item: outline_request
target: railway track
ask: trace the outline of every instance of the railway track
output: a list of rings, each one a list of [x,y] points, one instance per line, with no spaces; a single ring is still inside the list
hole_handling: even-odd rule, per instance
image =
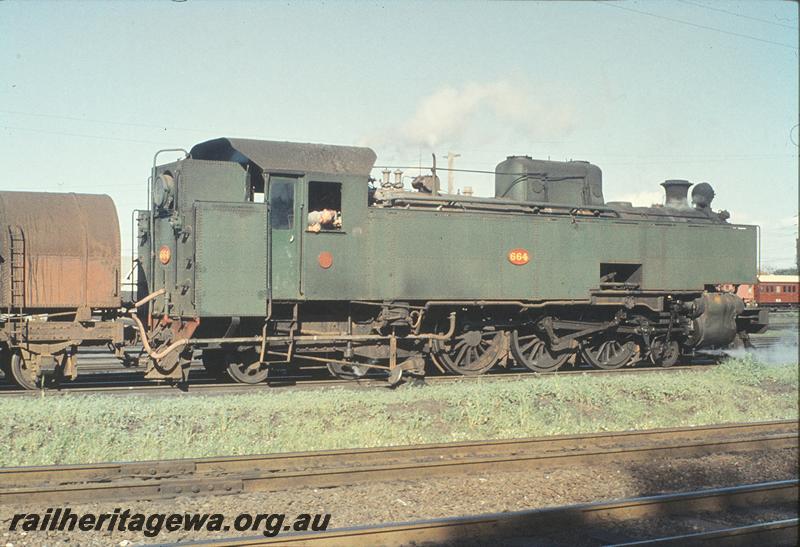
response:
[[[798,421],[787,420],[767,422],[531,438],[521,439],[295,453],[140,462],[5,468],[0,469],[0,505],[47,504],[165,499],[186,496],[212,496],[293,489],[303,487],[323,488],[366,482],[453,476],[466,473],[553,469],[579,465],[593,465],[643,459],[689,457],[722,452],[737,452],[795,447],[798,442]]]
[[[772,335],[751,336],[750,340],[754,347],[759,348],[770,348],[784,344],[788,344],[792,342],[797,343],[797,333],[791,333],[790,331],[783,335],[774,334]],[[792,338],[791,334],[794,334],[794,338]]]
[[[359,380],[345,380],[327,377],[318,373],[310,373],[281,376],[265,383],[251,385],[247,384],[223,383],[203,373],[201,368],[188,385],[160,384],[144,380],[135,372],[108,373],[97,376],[80,376],[78,381],[40,390],[25,390],[12,385],[0,386],[0,397],[37,397],[43,394],[52,395],[80,394],[84,395],[99,394],[141,395],[170,394],[181,391],[187,394],[248,393],[254,390],[313,389],[324,387],[350,387],[384,389],[392,388],[384,379],[367,377]],[[477,376],[458,376],[432,375],[426,376],[424,382],[430,384],[457,382],[496,381],[511,381],[542,376],[565,375],[652,374],[666,374],[676,372],[700,372],[708,370],[717,363],[709,362],[701,365],[694,364],[678,365],[666,368],[655,366],[641,366],[614,370],[588,369],[561,370],[557,372],[537,373],[513,370]]]
[[[357,527],[320,532],[288,534],[265,539],[264,535],[195,542],[189,544],[216,547],[270,545],[290,545],[294,546],[323,545],[327,547],[371,545],[395,546],[406,545],[495,545],[509,543],[515,545],[570,545],[579,541],[583,545],[681,545],[750,545],[791,546],[797,544],[798,526],[796,507],[798,480],[789,480],[749,485],[696,491],[516,512],[440,519],[376,526]],[[696,528],[699,514],[703,516],[706,529],[682,534],[665,529],[643,532],[638,526],[659,518],[668,518],[670,527],[689,522]],[[765,522],[749,513],[752,507],[769,508],[783,512],[787,518]],[[746,523],[731,526],[724,523],[732,520]]]

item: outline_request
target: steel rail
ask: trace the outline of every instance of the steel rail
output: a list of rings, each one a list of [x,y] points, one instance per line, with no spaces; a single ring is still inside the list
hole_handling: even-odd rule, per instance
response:
[[[167,498],[186,495],[219,495],[260,491],[288,490],[300,487],[333,487],[368,481],[389,481],[412,476],[419,479],[474,472],[516,471],[667,457],[688,457],[716,453],[774,449],[798,446],[798,421],[780,421],[562,436],[553,436],[511,440],[469,442],[310,452],[159,461],[32,467],[0,468],[0,504],[66,503]]]
[[[670,546],[677,546],[686,547],[716,545],[735,546],[754,545],[769,545],[774,547],[782,545],[793,546],[798,545],[798,518],[791,518],[774,521],[765,522],[715,530],[614,544],[607,547]]]
[[[263,535],[191,542],[187,544],[209,547],[272,545],[306,546],[323,544],[327,547],[371,545],[394,546],[414,544],[438,544],[457,545],[465,542],[473,544],[479,541],[495,544],[502,538],[514,538],[518,544],[535,543],[535,539],[566,530],[574,534],[588,536],[594,531],[613,523],[668,516],[692,515],[702,511],[722,512],[758,506],[796,503],[798,492],[798,480],[787,480],[749,485],[652,496],[504,513],[468,516],[374,526],[345,528],[322,532],[288,533],[269,538]],[[739,534],[749,533],[747,540],[762,538],[791,538],[797,536],[797,519],[737,530]],[[716,535],[735,534],[730,530],[717,530]],[[755,542],[746,544],[772,544]]]
[[[717,364],[710,363],[699,365],[677,365],[670,367],[649,366],[640,368],[634,367],[611,370],[594,369],[563,370],[551,372],[535,372],[531,371],[513,372],[500,371],[478,376],[449,375],[445,376],[430,375],[424,377],[425,383],[453,382],[508,381],[548,376],[566,375],[650,374],[685,372],[700,372],[713,369]],[[308,379],[297,376],[279,377],[258,384],[214,383],[192,383],[190,375],[190,382],[186,393],[190,394],[194,391],[205,393],[210,391],[243,392],[262,389],[296,389],[305,387],[352,386],[373,387],[385,389],[393,388],[382,378],[365,378],[357,380],[327,379]],[[60,395],[72,393],[77,394],[99,394],[110,392],[132,394],[144,394],[154,391],[166,391],[175,390],[176,386],[172,384],[160,384],[143,380],[137,385],[110,385],[106,387],[99,385],[86,386],[80,379],[76,383],[43,390],[46,394]],[[21,388],[7,387],[0,390],[0,397],[29,396],[40,396],[42,390],[26,390]],[[119,381],[112,378],[114,374],[124,375],[138,374],[138,369],[121,369],[118,373],[104,373],[103,383],[114,384]]]

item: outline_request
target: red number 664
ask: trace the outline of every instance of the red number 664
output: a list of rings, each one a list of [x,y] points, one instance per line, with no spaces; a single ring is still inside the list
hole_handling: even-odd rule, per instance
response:
[[[527,250],[523,249],[514,249],[508,252],[508,259],[512,264],[517,265],[523,265],[529,263],[529,254]]]

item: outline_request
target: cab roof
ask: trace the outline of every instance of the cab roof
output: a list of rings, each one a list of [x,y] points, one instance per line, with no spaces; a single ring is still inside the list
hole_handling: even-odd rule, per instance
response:
[[[204,160],[231,161],[244,164],[252,163],[263,171],[310,172],[369,176],[376,159],[376,153],[371,148],[333,145],[232,138],[219,138],[194,145],[190,152],[191,158]]]

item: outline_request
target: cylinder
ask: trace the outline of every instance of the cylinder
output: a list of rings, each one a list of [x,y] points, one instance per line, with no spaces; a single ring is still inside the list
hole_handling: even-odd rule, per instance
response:
[[[693,302],[693,318],[691,332],[687,340],[687,345],[696,348],[723,348],[730,344],[734,339],[737,333],[737,327],[736,318],[745,308],[744,302],[736,295],[729,293],[705,293]]]

